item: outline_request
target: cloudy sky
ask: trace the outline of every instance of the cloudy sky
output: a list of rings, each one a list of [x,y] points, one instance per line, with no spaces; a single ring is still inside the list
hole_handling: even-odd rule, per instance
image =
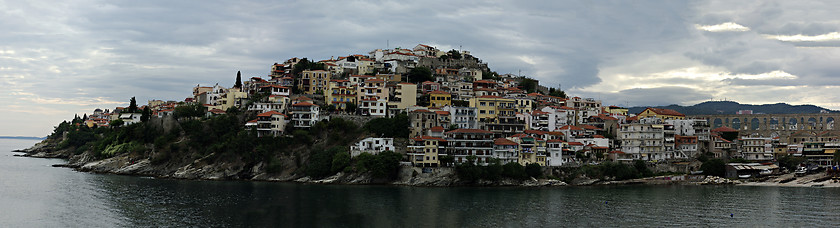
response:
[[[516,1],[500,2],[418,1],[406,2],[374,1],[299,1],[280,2],[240,1],[225,2],[207,1],[20,1],[0,0],[0,120],[0,135],[46,136],[58,122],[95,109],[127,106],[130,97],[136,96],[140,104],[150,99],[183,100],[196,84],[232,86],[237,70],[245,76],[266,76],[273,63],[293,57],[306,57],[317,60],[353,54],[364,54],[376,48],[412,47],[419,43],[437,46],[443,50],[462,48],[470,51],[499,73],[520,73],[538,79],[544,85],[563,88],[571,95],[601,99],[604,103],[624,106],[681,104],[689,105],[709,100],[729,100],[754,104],[785,102],[796,104],[812,104],[840,110],[840,77],[835,76],[840,68],[840,1],[811,2],[791,1],[554,1],[523,3]]]

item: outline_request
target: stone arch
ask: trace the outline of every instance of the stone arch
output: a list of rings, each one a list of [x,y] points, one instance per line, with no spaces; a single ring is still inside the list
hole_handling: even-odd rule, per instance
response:
[[[722,120],[719,118],[715,118],[713,122],[713,124],[714,128],[718,128],[722,126]]]
[[[816,129],[817,125],[817,122],[816,118],[812,117],[810,118],[809,118],[807,123],[811,130],[812,129]]]
[[[779,127],[779,123],[780,123],[778,118],[774,117],[772,118],[771,118],[768,124],[769,124],[771,129],[778,129]]]
[[[732,128],[739,130],[741,130],[741,126],[742,127],[740,119],[733,119],[732,124],[731,123]]]
[[[754,118],[750,121],[750,125],[749,129],[752,130],[758,130],[760,125],[760,122],[758,118]]]
[[[834,118],[832,117],[828,117],[827,119],[826,117],[825,125],[827,130],[833,130],[834,128]]]
[[[770,137],[773,138],[780,137],[780,134],[778,132],[774,131],[775,132],[771,132]]]
[[[724,120],[724,125],[727,126],[731,127],[730,120],[731,119],[727,118]]]

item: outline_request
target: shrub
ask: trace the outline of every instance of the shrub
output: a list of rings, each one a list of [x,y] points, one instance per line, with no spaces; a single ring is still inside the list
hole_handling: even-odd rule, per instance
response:
[[[519,179],[523,179],[527,177],[528,176],[525,171],[525,168],[521,165],[518,163],[513,162],[505,164],[504,164],[502,168],[503,168],[502,176],[510,178]]]
[[[538,178],[542,176],[542,168],[539,164],[535,163],[530,163],[525,166],[525,173],[530,177]]]

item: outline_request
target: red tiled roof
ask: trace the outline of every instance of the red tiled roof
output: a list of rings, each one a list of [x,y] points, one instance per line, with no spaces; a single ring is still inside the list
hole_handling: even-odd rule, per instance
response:
[[[494,140],[494,144],[497,145],[518,145],[517,143],[507,139],[503,138],[498,138]]]
[[[551,132],[546,133],[550,135],[561,136],[565,134],[561,132],[551,131],[553,132]]]
[[[489,131],[480,129],[465,129],[461,128],[463,129],[457,129],[446,132],[447,133],[477,133],[490,134],[494,133]]]
[[[489,95],[485,95],[477,97],[480,98],[490,98],[501,99],[503,98],[499,96]]]
[[[575,130],[580,131],[585,130],[576,126],[570,125],[566,125],[562,127],[561,126],[560,130]]]
[[[436,114],[441,115],[450,115],[450,112],[446,111],[435,111]]]
[[[261,117],[269,117],[273,115],[285,115],[281,113],[276,111],[269,111],[267,112],[261,113],[256,116]]]
[[[315,104],[308,102],[300,102],[292,105],[293,106],[298,106],[296,107],[307,106],[316,106]]]
[[[584,144],[580,142],[569,142],[566,144],[570,145],[579,146],[583,146]]]
[[[215,114],[224,114],[225,112],[224,110],[216,109],[213,109],[211,110],[208,111]]]
[[[515,134],[510,137],[518,138],[529,137],[529,138],[531,137],[525,134],[519,133],[520,134]]]
[[[648,110],[650,110],[655,113],[661,115],[680,116],[685,116],[685,115],[674,110],[669,109],[655,108],[648,107],[645,111]],[[644,112],[643,110],[642,114]]]
[[[439,94],[450,95],[450,93],[438,90],[433,91],[429,92],[429,94]]]
[[[535,130],[525,130],[524,133],[529,134],[536,134],[541,135],[548,134],[548,132],[547,131]]]
[[[625,152],[619,150],[616,150],[612,151],[608,152],[608,153],[617,154],[625,154]]]
[[[446,130],[441,126],[436,126],[429,129],[433,132],[443,132]]]
[[[429,136],[418,136],[414,138],[411,139],[417,141],[432,140],[441,141],[445,142],[446,140],[441,138]]]
[[[600,130],[602,129],[591,125],[582,125],[584,129],[589,130]]]
[[[710,131],[717,132],[738,132],[738,130],[729,127],[723,126],[722,127],[716,128]]]
[[[604,136],[600,135],[594,135],[591,137],[596,138],[606,138]]]
[[[411,112],[415,112],[428,113],[431,111],[423,109],[418,109]]]
[[[543,115],[550,114],[549,112],[545,112],[537,110],[534,111],[530,114],[535,115]]]

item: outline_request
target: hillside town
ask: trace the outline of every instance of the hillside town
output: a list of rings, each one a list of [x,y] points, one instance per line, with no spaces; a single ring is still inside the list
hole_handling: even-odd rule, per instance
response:
[[[626,162],[685,162],[703,156],[730,159],[738,158],[761,164],[774,161],[781,156],[799,156],[822,165],[836,165],[834,155],[840,148],[839,133],[833,128],[834,114],[819,115],[793,122],[772,117],[761,120],[746,110],[724,120],[714,116],[688,116],[671,109],[648,108],[638,113],[630,113],[627,107],[603,104],[598,99],[569,96],[559,89],[541,85],[536,79],[512,74],[498,74],[490,70],[488,65],[464,50],[442,51],[435,47],[420,44],[410,49],[376,49],[364,55],[356,54],[316,61],[300,58],[293,58],[268,66],[269,75],[242,78],[238,74],[235,86],[209,85],[196,85],[186,99],[178,101],[151,100],[139,109],[148,109],[153,117],[165,117],[174,114],[176,106],[198,104],[206,108],[206,116],[223,115],[233,109],[255,112],[257,117],[247,122],[246,127],[255,130],[260,137],[290,137],[289,129],[304,129],[332,118],[367,120],[405,115],[409,121],[408,140],[399,144],[394,137],[374,136],[358,141],[348,149],[353,157],[365,153],[375,154],[385,151],[395,151],[404,155],[403,162],[418,167],[435,167],[468,162],[483,166],[492,161],[525,165],[534,163],[544,167],[577,166],[605,161]],[[124,125],[141,122],[141,113],[126,112],[127,107],[117,107],[111,110],[97,109],[85,118],[85,125],[104,127],[118,120]]]

